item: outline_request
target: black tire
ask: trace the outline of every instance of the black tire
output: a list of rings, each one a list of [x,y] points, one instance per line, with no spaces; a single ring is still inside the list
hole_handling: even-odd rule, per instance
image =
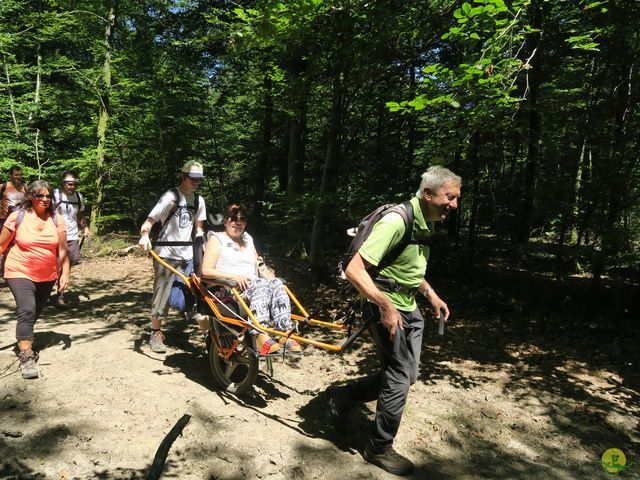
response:
[[[258,359],[251,350],[251,342],[249,336],[245,336],[232,356],[228,360],[224,360],[220,355],[217,347],[213,341],[210,342],[209,353],[209,361],[210,367],[214,381],[218,387],[238,395],[245,393],[251,389],[257,378],[259,371],[259,363]],[[235,338],[231,333],[223,333],[218,336],[221,346],[231,346]]]

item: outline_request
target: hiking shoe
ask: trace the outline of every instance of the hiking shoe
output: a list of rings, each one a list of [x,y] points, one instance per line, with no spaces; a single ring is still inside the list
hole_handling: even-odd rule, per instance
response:
[[[325,391],[324,395],[330,410],[333,424],[336,430],[342,435],[346,434],[348,429],[347,423],[349,416],[349,414],[353,407],[353,404],[348,400],[344,394],[338,387],[330,386]]]
[[[22,378],[27,379],[31,379],[38,378],[39,374],[36,361],[38,359],[32,349],[27,349],[29,350],[19,352],[20,367]]]
[[[407,476],[414,472],[414,464],[410,460],[396,452],[392,447],[380,453],[375,453],[371,451],[369,446],[367,445],[362,454],[363,458],[368,462],[390,473],[401,476]]]
[[[166,353],[166,347],[164,343],[165,335],[159,330],[157,331],[152,331],[149,341],[149,345],[151,350],[156,353]]]

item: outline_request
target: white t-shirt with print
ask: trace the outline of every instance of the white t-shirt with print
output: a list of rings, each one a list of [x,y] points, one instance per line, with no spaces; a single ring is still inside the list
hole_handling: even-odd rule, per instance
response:
[[[67,228],[67,241],[78,240],[79,236],[78,217],[78,212],[85,212],[84,198],[81,205],[80,204],[78,191],[73,193],[75,194],[69,195],[65,194],[61,189],[54,189],[54,199],[57,211],[60,213],[64,220]]]
[[[178,189],[178,204],[170,218],[168,218],[174,206],[175,198],[174,192],[170,190],[164,193],[147,217],[157,222],[161,222],[162,226],[158,241],[181,241],[188,242],[192,240],[191,236],[194,223],[194,213],[192,209],[195,199],[195,192],[187,197]],[[193,245],[184,246],[156,246],[155,251],[160,257],[187,261],[193,259]],[[195,214],[195,221],[204,221],[206,217],[205,201],[199,194],[199,204]]]

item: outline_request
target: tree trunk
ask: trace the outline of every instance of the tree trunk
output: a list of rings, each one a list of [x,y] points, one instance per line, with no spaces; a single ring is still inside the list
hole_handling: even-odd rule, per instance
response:
[[[301,99],[296,110],[296,114],[289,122],[289,144],[287,170],[287,197],[289,201],[295,200],[299,195],[303,193],[304,177],[305,136],[307,110],[306,95]]]
[[[473,184],[471,196],[472,200],[469,222],[469,227],[467,247],[469,250],[469,258],[473,258],[477,242],[479,226],[479,221],[478,217],[479,213],[480,197],[480,174],[478,153],[479,149],[479,135],[476,131],[473,135],[468,155],[469,162],[471,163],[472,169]]]
[[[341,134],[344,91],[342,72],[338,72],[335,76],[333,82],[332,108],[327,147],[320,188],[320,198],[316,208],[311,237],[310,254],[312,271],[316,278],[322,278],[328,274],[324,253],[325,224],[327,216],[333,209],[340,150],[340,138]]]
[[[253,226],[257,235],[262,231],[263,226],[262,217],[262,209],[264,200],[265,182],[267,174],[267,166],[271,163],[272,149],[271,142],[273,126],[273,103],[272,80],[270,76],[266,75],[263,81],[263,108],[262,145],[261,152],[259,156],[256,167],[255,190],[254,201],[255,199]]]
[[[40,153],[41,152],[40,145],[40,134],[39,123],[40,117],[39,113],[40,105],[41,77],[42,79],[42,57],[40,44],[38,43],[36,57],[36,82],[34,96],[34,107],[29,116],[29,121],[35,123],[34,144],[34,150],[36,162],[38,170],[38,179],[42,179],[42,167],[47,163],[46,159],[41,158]]]
[[[111,57],[113,45],[113,38],[117,17],[119,0],[114,0],[109,12],[108,21],[104,36],[105,56],[103,67],[103,91],[100,97],[98,122],[97,131],[98,142],[97,146],[95,188],[95,197],[91,214],[91,229],[93,233],[98,233],[100,228],[99,221],[100,221],[102,205],[105,194],[106,160],[105,152],[106,148],[106,134],[108,126],[110,110],[109,106],[111,85]]]
[[[590,135],[591,114],[593,91],[593,81],[595,69],[595,61],[591,60],[590,79],[587,91],[587,95],[584,114],[584,119],[578,128],[578,139],[575,159],[570,166],[571,181],[568,183],[569,187],[566,201],[566,205],[561,216],[561,222],[558,240],[556,259],[556,278],[560,280],[565,274],[568,266],[565,253],[567,240],[568,235],[568,245],[573,245],[578,237],[576,227],[576,220],[579,213],[579,196],[582,190],[582,177],[583,167],[587,150],[588,139]],[[575,269],[573,265],[569,269],[571,270]]]
[[[407,147],[406,164],[405,171],[406,175],[405,179],[412,179],[413,173],[413,168],[416,146],[416,116],[412,113],[408,119],[408,129],[407,134],[408,138]],[[416,65],[414,61],[410,67],[410,83],[409,85],[410,89],[408,98],[414,98],[416,95]]]
[[[8,67],[8,63],[5,56],[3,55],[4,72],[7,84],[6,87],[8,93],[9,99],[9,103],[10,111],[14,127],[16,138],[20,138],[20,131],[17,118],[15,107],[15,103],[11,87],[11,81]],[[2,47],[2,43],[0,43],[0,48]]]
[[[532,67],[529,71],[528,84],[530,88],[528,98],[528,148],[523,189],[523,199],[520,210],[516,238],[517,243],[528,243],[533,221],[536,183],[538,171],[539,155],[539,147],[541,135],[541,127],[540,114],[538,110],[538,103],[539,89],[541,82],[541,75],[539,70],[541,63],[542,32],[544,21],[544,13],[549,7],[539,0],[535,0],[532,4],[533,14],[532,27],[539,30],[539,33],[531,34],[532,42],[531,51],[536,53],[531,62]]]

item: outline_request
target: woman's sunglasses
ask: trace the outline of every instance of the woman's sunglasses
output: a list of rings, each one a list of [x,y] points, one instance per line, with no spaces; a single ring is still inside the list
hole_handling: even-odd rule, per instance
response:
[[[39,200],[41,200],[45,199],[50,200],[52,197],[52,195],[44,194],[35,194],[34,197]]]
[[[239,215],[235,215],[228,218],[228,219],[233,222],[238,222],[240,223],[248,221],[246,220],[248,219],[244,216]]]

